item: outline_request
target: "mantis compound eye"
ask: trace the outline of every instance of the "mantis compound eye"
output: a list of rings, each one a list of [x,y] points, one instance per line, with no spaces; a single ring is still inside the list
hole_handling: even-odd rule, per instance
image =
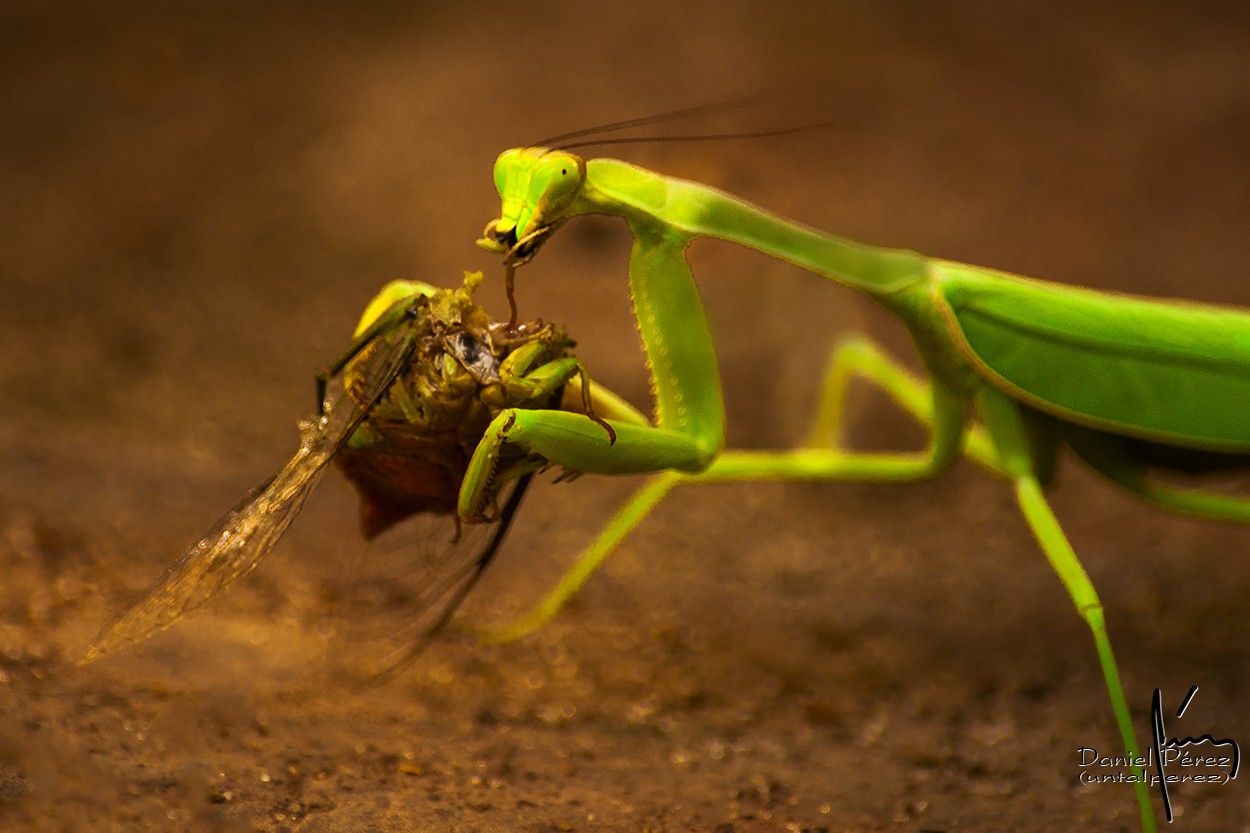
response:
[[[504,151],[497,159],[493,171],[494,182],[498,193],[502,196],[507,195],[514,172],[522,165],[523,150],[515,148]]]
[[[563,151],[549,151],[540,159],[532,178],[532,192],[536,197],[535,221],[542,226],[559,223],[580,193],[586,177],[585,163],[579,156]]]

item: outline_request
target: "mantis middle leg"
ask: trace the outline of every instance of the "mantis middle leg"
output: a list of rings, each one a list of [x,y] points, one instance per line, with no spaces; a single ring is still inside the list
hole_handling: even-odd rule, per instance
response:
[[[822,384],[817,413],[805,445],[809,447],[840,447],[845,438],[842,433],[849,385],[857,377],[877,387],[927,430],[933,430],[933,397],[930,385],[888,352],[866,337],[853,335],[835,346]],[[964,455],[992,474],[1002,474],[991,445],[981,425],[972,423],[964,435]]]
[[[749,480],[811,479],[856,482],[906,482],[931,478],[949,466],[958,454],[966,420],[966,408],[963,397],[939,384],[924,391],[930,401],[921,410],[925,427],[930,431],[930,442],[924,451],[897,453],[865,453],[836,448],[806,448],[789,451],[732,451],[724,453],[702,473],[693,475],[673,471],[665,472],[649,480],[612,519],[589,547],[580,554],[573,566],[532,610],[501,627],[476,629],[477,636],[487,642],[508,642],[522,637],[551,620],[610,553],[674,487],[687,483],[704,483]]]

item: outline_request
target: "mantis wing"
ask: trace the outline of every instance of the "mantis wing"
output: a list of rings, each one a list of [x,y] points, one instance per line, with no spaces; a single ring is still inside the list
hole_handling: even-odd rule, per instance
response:
[[[1250,313],[1230,308],[1111,294],[1043,282],[945,262],[935,262],[942,311],[961,351],[983,378],[1012,397],[1067,421],[1114,433],[1182,447],[1227,452],[1250,452]]]

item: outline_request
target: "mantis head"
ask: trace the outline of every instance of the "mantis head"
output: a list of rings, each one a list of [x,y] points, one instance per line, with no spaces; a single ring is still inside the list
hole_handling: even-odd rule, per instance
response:
[[[489,251],[505,255],[506,261],[514,265],[525,263],[535,254],[540,244],[571,215],[573,206],[580,195],[586,178],[585,160],[569,152],[538,147],[510,149],[502,153],[495,164],[494,179],[502,204],[500,218],[488,223],[478,244]]]

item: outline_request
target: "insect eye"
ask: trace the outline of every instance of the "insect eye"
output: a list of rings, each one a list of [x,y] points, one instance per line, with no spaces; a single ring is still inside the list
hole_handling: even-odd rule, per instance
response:
[[[520,154],[516,148],[505,151],[497,158],[493,173],[495,185],[498,192],[503,195],[507,189],[509,181],[518,165]]]
[[[481,344],[466,332],[457,332],[450,340],[448,345],[451,352],[466,364],[473,364],[482,351]]]
[[[445,342],[447,351],[476,379],[482,383],[488,383],[498,379],[498,361],[485,344],[467,332],[461,331],[449,337]]]
[[[578,157],[564,151],[551,151],[544,160],[536,180],[542,184],[543,194],[543,207],[545,215],[553,215],[561,212],[572,203],[579,193],[584,179],[584,165]]]

